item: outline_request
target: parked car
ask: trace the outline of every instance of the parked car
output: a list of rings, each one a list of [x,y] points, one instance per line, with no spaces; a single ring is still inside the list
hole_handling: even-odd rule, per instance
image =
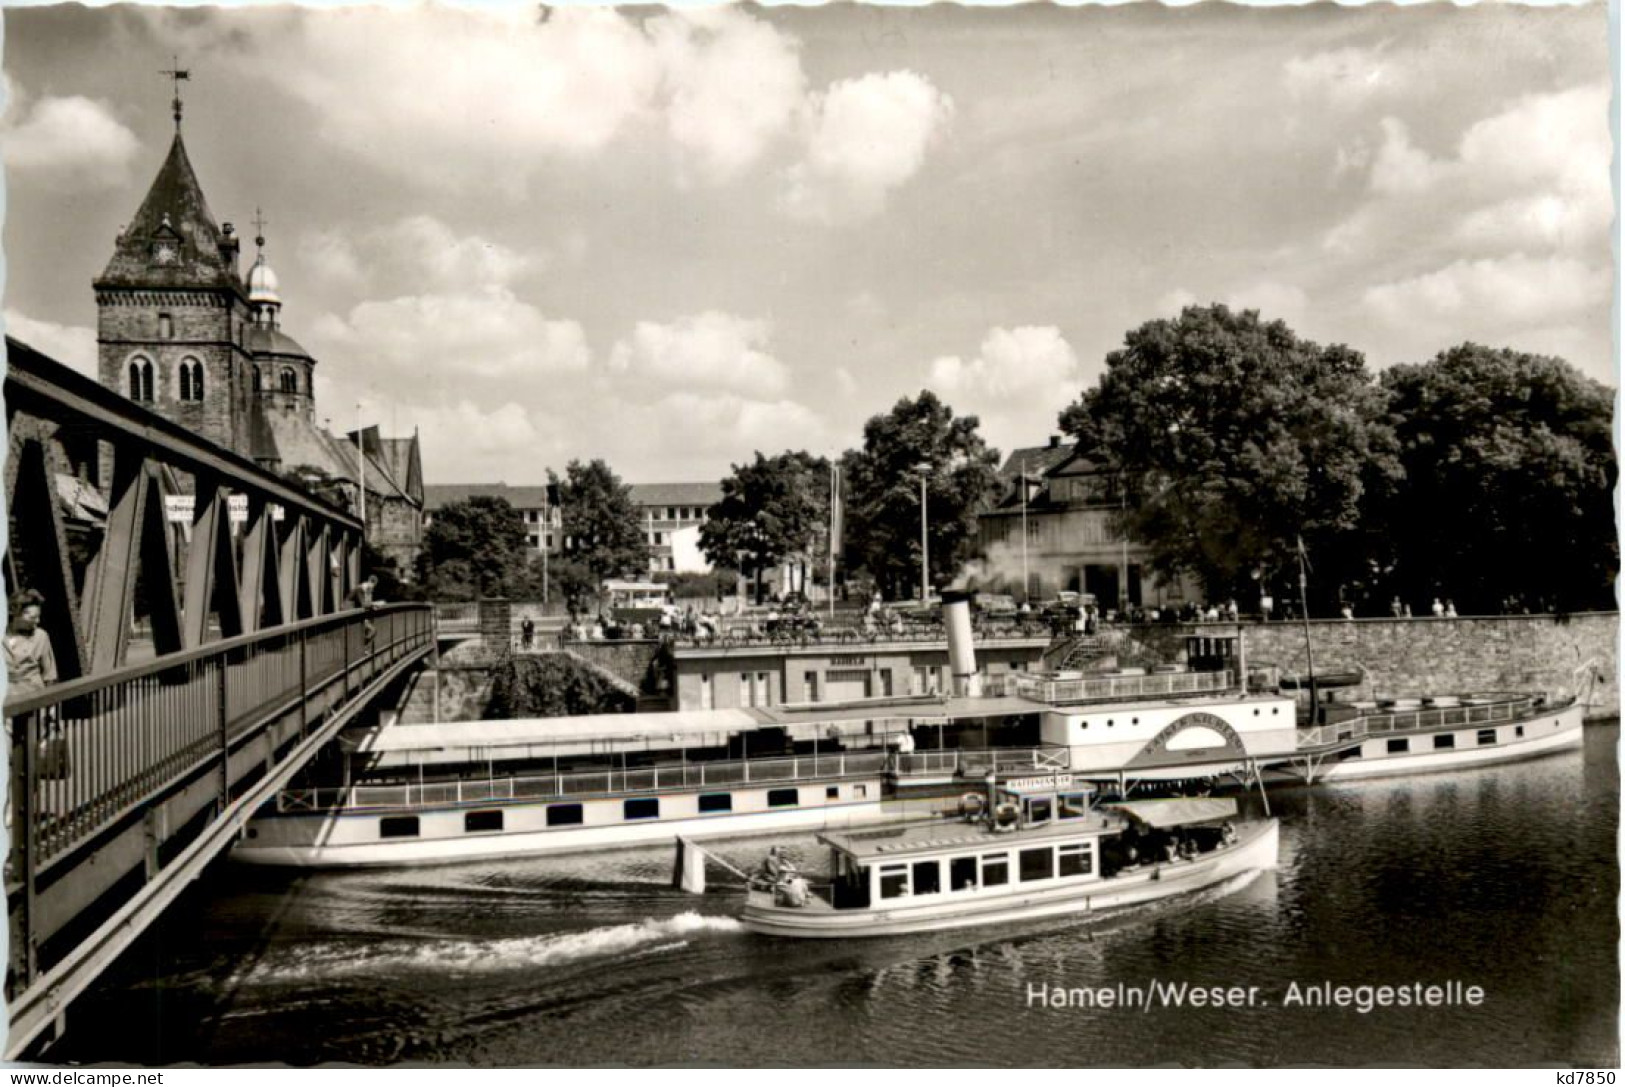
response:
[[[1015,619],[1019,614],[1019,609],[1013,596],[1009,594],[1001,594],[977,592],[974,607],[978,617],[993,620]]]

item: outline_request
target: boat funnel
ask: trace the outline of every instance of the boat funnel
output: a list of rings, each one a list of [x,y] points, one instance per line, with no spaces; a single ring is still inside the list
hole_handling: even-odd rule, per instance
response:
[[[946,591],[942,595],[942,612],[947,635],[949,662],[953,692],[958,697],[978,697],[981,693],[972,634],[970,607],[971,593]]]

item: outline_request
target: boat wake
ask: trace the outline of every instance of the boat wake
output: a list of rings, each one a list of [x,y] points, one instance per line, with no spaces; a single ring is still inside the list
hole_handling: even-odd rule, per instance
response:
[[[295,961],[259,962],[246,982],[266,984],[313,981],[357,976],[416,972],[482,974],[565,966],[588,960],[654,954],[686,947],[692,937],[712,934],[727,935],[744,932],[736,918],[686,912],[670,917],[541,936],[488,939],[449,939],[407,940],[392,938],[375,941],[320,945],[306,949]]]

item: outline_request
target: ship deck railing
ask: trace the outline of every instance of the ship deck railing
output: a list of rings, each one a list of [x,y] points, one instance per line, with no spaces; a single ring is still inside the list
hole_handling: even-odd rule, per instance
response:
[[[505,801],[543,801],[700,788],[723,788],[878,776],[890,773],[900,778],[984,775],[991,769],[1000,772],[1065,770],[1066,748],[987,749],[950,749],[908,753],[863,751],[740,760],[694,761],[653,766],[492,776],[450,780],[287,789],[277,795],[276,810],[283,814],[360,809],[408,809],[426,806]]]
[[[1058,679],[1051,676],[1014,674],[1003,677],[1005,694],[1053,705],[1113,700],[1141,699],[1223,693],[1238,686],[1237,674],[1228,670],[1207,672],[1160,672],[1143,675],[1117,675]]]
[[[1466,727],[1519,721],[1531,715],[1537,707],[1547,703],[1543,696],[1508,696],[1495,701],[1444,708],[1432,708],[1361,715],[1298,730],[1298,750],[1340,746],[1369,737],[1452,727]]]

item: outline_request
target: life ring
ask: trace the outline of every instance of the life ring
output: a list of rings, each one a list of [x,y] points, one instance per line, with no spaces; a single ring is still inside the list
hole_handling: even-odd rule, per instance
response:
[[[1005,802],[998,805],[994,811],[994,828],[1001,830],[1013,830],[1018,825],[1020,818],[1020,811],[1015,803]]]
[[[964,794],[959,798],[958,807],[958,812],[961,817],[967,819],[975,819],[982,815],[986,807],[986,798],[980,793],[969,792]]]

